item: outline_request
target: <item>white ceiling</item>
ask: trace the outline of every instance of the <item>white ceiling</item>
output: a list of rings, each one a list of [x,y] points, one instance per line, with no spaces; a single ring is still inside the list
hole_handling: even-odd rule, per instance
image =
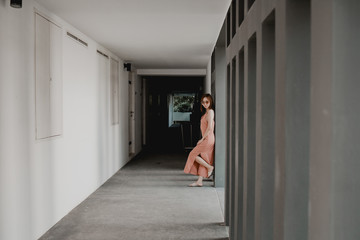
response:
[[[210,58],[228,9],[231,0],[101,0],[36,0],[40,4],[107,48],[124,60],[131,62],[138,68],[148,69],[169,68],[183,69],[205,68]]]

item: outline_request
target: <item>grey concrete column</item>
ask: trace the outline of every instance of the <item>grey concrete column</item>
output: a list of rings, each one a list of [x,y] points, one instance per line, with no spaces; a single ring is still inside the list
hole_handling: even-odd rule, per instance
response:
[[[225,47],[216,47],[215,50],[215,102],[216,110],[215,119],[216,129],[215,133],[216,137],[215,154],[215,187],[225,187],[225,171],[226,149],[226,118],[223,116],[226,116],[226,70],[225,51]]]
[[[274,195],[275,161],[275,12],[273,11],[265,20],[262,25],[262,36],[261,40],[262,44],[261,83],[260,90],[261,98],[260,104],[261,110],[261,123],[259,136],[261,139],[261,150],[260,157],[261,161],[260,166],[260,178],[259,182],[261,183],[260,204],[257,209],[260,211],[260,226],[257,232],[259,236],[255,239],[271,240],[273,239],[274,229]]]
[[[235,224],[236,228],[235,239],[242,239],[243,233],[243,214],[244,180],[244,108],[245,100],[244,98],[245,94],[244,83],[245,79],[244,74],[245,69],[244,68],[245,63],[244,48],[242,48],[238,55],[238,67],[237,82],[238,82],[236,91],[237,97],[236,101],[237,109],[236,107],[237,115],[237,128],[236,132],[237,136],[236,147],[236,153],[235,176],[235,196],[236,208],[234,213],[235,215]]]
[[[286,108],[285,119],[286,142],[285,149],[285,190],[284,233],[284,239],[301,240],[307,239],[308,235],[308,210],[309,166],[310,114],[310,4],[310,0],[286,0],[286,7],[286,78],[285,83],[286,95],[285,104]]]
[[[332,97],[332,141],[331,162],[332,166],[331,173],[332,177],[331,196],[332,221],[331,224],[331,239],[341,239],[345,240],[356,239],[360,239],[360,230],[359,226],[360,218],[360,150],[360,95],[359,91],[360,87],[360,72],[359,68],[360,50],[360,33],[359,29],[360,17],[360,2],[356,0],[334,0],[333,5],[333,77],[331,93]]]
[[[257,38],[255,33],[249,40],[248,45],[248,63],[247,70],[248,68],[247,81],[247,125],[246,123],[247,131],[246,137],[247,142],[246,146],[247,150],[246,159],[246,194],[246,229],[244,238],[250,240],[254,239],[255,231],[254,233],[255,215],[255,180],[256,174],[255,170],[256,162],[256,110],[257,74],[256,75],[257,67]]]
[[[311,45],[312,49],[311,54],[311,100],[310,129],[310,148],[309,171],[309,240],[330,240],[331,218],[331,202],[330,198],[331,188],[331,150],[332,134],[331,111],[332,68],[332,15],[332,5],[331,1],[325,0],[320,0],[316,1],[312,1],[311,10]]]
[[[230,194],[230,141],[230,91],[230,85],[231,81],[230,76],[230,64],[228,64],[226,70],[226,102],[226,149],[225,174],[226,178],[225,179],[225,202],[224,211],[225,219],[225,223],[228,227],[230,224],[230,201],[231,203]]]
[[[204,78],[204,85],[203,83],[204,89],[204,93],[207,93],[211,94],[211,59],[210,59],[207,65],[206,72],[206,76]]]
[[[231,147],[230,149],[231,141],[231,128],[230,124],[231,114],[230,110],[231,110],[230,106],[231,100],[231,93],[230,89],[231,85],[231,62],[228,58],[228,51],[226,51],[226,61],[227,65],[226,70],[226,150],[225,173],[225,202],[224,211],[225,223],[229,228],[229,236],[232,222],[231,219],[231,191],[230,178],[231,180],[230,171],[230,160],[231,156],[230,153]],[[230,12],[229,9],[225,21],[225,31],[226,47],[228,47],[230,43],[231,38],[230,34],[231,30],[230,23]]]
[[[276,54],[275,59],[276,63],[275,70],[275,172],[274,205],[274,239],[279,240],[283,240],[284,217],[285,179],[285,127],[285,90],[286,68],[286,53],[284,47],[286,43],[285,28],[286,28],[285,15],[285,0],[280,0],[275,11],[275,16],[276,20],[275,27],[276,30],[275,35],[276,42],[275,49]]]
[[[359,206],[360,198],[360,163],[359,159],[360,153],[359,143],[360,139],[360,113],[358,105],[360,98],[359,90],[360,84],[359,60],[360,56],[360,34],[358,26],[360,19],[360,5],[358,1],[352,0],[335,0],[331,1],[317,1],[312,4],[312,56],[312,76],[311,83],[312,89],[311,102],[312,106],[311,127],[312,132],[311,139],[310,170],[310,212],[309,239],[323,240],[328,239],[332,240],[339,239],[360,239],[360,232],[358,225],[360,218],[360,210]]]
[[[238,137],[236,134],[236,76],[236,55],[231,62],[231,70],[230,99],[230,165],[229,163],[230,169],[230,209],[230,232],[229,234],[231,239],[233,239],[235,235],[236,227],[235,215],[236,209],[236,205],[235,190],[236,186],[235,177],[235,171],[236,167],[235,163],[236,159],[235,155],[236,151],[236,138]]]

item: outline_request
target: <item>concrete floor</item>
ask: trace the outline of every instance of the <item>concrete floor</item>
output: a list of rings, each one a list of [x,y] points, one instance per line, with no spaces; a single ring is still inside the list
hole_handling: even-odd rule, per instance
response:
[[[183,169],[187,154],[160,154],[148,153],[132,161],[119,171],[102,186],[40,238],[40,240],[84,240],[157,239],[228,239],[227,227],[223,226],[223,189],[215,189],[210,181],[205,181],[202,188],[186,186],[196,179],[195,176],[184,174]]]

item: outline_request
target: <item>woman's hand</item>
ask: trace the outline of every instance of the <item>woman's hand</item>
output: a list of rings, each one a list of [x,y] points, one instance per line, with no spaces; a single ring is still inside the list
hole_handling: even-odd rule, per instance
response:
[[[204,139],[202,137],[197,143],[198,146],[200,143],[204,141]]]

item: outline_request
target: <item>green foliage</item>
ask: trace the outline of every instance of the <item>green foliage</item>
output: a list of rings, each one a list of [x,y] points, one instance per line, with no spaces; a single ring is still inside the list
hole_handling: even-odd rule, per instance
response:
[[[174,96],[174,112],[190,112],[192,111],[193,103],[194,105],[195,96]]]

